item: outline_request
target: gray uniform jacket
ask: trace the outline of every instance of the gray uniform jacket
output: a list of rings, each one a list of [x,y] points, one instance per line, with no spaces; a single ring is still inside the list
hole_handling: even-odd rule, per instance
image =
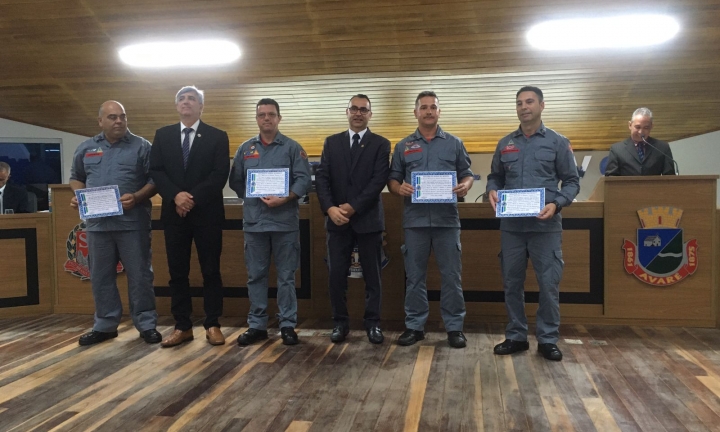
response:
[[[399,142],[395,147],[392,159],[390,174],[389,178],[401,182],[412,183],[412,171],[455,171],[459,183],[463,178],[474,175],[470,169],[471,161],[462,141],[458,138],[444,131],[438,126],[436,135],[430,142],[426,141],[419,130]],[[405,197],[404,204],[403,228],[432,227],[460,227],[459,215],[456,203],[448,204],[413,204],[410,197]]]
[[[289,168],[289,190],[299,197],[305,196],[311,186],[311,175],[306,153],[298,143],[278,132],[273,142],[266,146],[262,144],[259,135],[248,140],[239,147],[234,158],[229,181],[230,187],[237,193],[240,198],[244,198],[243,213],[243,230],[250,232],[279,231],[292,231],[299,230],[299,207],[298,200],[293,200],[281,206],[273,208],[268,207],[260,198],[245,198],[247,169],[270,169]]]
[[[500,140],[492,159],[491,172],[488,176],[487,191],[509,189],[545,188],[545,203],[557,202],[562,207],[569,206],[579,192],[579,179],[575,159],[568,139],[541,124],[540,128],[529,138],[525,136],[520,128]],[[561,215],[557,212],[552,218],[544,221],[533,217],[517,218],[502,218],[500,230],[526,232],[553,232],[562,231]],[[562,181],[562,188],[557,186]]]
[[[73,159],[70,179],[84,183],[89,188],[113,185],[117,185],[121,196],[127,193],[135,193],[148,184],[154,184],[149,175],[149,168],[151,144],[144,138],[135,135],[129,131],[116,143],[111,145],[105,138],[103,132],[85,141],[76,149]],[[151,229],[151,200],[146,200],[129,210],[125,210],[123,215],[90,219],[86,223],[88,231],[118,231]]]

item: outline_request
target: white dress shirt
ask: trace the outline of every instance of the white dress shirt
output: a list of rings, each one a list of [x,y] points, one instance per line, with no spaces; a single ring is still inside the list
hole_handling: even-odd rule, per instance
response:
[[[190,127],[194,130],[190,133],[190,139],[189,143],[190,145],[190,149],[192,148],[193,142],[196,135],[200,121],[199,119]],[[183,131],[186,127],[181,121],[180,126],[180,139],[181,147],[185,137]]]
[[[360,137],[358,142],[362,141],[362,139],[364,135],[367,131],[368,130],[366,127],[365,129],[359,132],[354,132],[353,130],[349,129],[350,142],[350,146],[352,149],[353,140],[353,136],[357,133]]]
[[[0,189],[0,214],[4,214],[4,194],[5,186],[7,185],[3,185]]]

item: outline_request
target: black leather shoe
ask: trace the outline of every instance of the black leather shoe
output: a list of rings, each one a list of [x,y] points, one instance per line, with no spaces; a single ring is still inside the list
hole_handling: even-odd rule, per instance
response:
[[[237,338],[237,344],[241,346],[246,346],[254,343],[258,341],[263,340],[268,338],[268,334],[266,330],[261,330],[250,328]]]
[[[522,351],[525,351],[529,349],[529,343],[526,341],[518,341],[507,339],[500,344],[499,344],[494,347],[494,353],[498,355],[507,355]]]
[[[344,341],[349,333],[349,328],[345,326],[340,325],[336,325],[333,329],[330,338],[333,343],[339,343]]]
[[[466,347],[466,342],[467,340],[462,331],[451,331],[447,332],[448,336],[448,342],[451,347],[456,348],[462,348]]]
[[[298,344],[298,337],[296,333],[292,327],[282,327],[281,330],[281,338],[284,345],[294,345]]]
[[[406,329],[401,335],[398,339],[397,344],[403,346],[408,346],[412,345],[421,340],[424,340],[424,331],[419,331],[408,329]]]
[[[367,328],[367,332],[368,340],[373,344],[382,344],[384,340],[384,336],[381,329],[377,326],[375,326],[368,329]]]
[[[149,344],[154,344],[162,342],[162,335],[155,329],[151,329],[140,332],[140,336],[145,342]]]
[[[562,352],[558,348],[556,344],[546,343],[544,344],[538,344],[538,350],[547,360],[558,361],[562,361]]]
[[[118,335],[117,331],[111,332],[101,332],[93,330],[85,334],[80,337],[78,343],[82,346],[86,346],[95,344],[117,337]]]

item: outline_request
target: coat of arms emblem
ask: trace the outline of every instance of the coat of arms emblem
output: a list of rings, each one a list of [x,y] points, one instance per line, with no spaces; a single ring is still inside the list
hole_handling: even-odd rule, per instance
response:
[[[89,254],[87,238],[86,225],[84,221],[75,226],[68,236],[66,244],[67,256],[67,260],[64,266],[65,271],[70,272],[71,274],[84,280],[90,279],[90,274],[88,258]],[[123,272],[124,268],[121,262],[117,263],[117,273]]]
[[[693,274],[697,269],[697,239],[692,239],[683,243],[683,230],[679,227],[683,209],[665,206],[666,207],[648,207],[637,211],[642,226],[637,231],[637,244],[628,239],[624,240],[624,266],[627,272],[634,275],[643,282],[657,286],[666,286],[674,284]]]

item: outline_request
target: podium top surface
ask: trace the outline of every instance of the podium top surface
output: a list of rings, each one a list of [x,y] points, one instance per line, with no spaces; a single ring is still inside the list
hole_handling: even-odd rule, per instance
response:
[[[666,175],[668,176],[660,175],[656,175],[654,176],[606,176],[602,177],[606,182],[649,181],[657,182],[679,180],[717,180],[720,176],[720,175]]]

